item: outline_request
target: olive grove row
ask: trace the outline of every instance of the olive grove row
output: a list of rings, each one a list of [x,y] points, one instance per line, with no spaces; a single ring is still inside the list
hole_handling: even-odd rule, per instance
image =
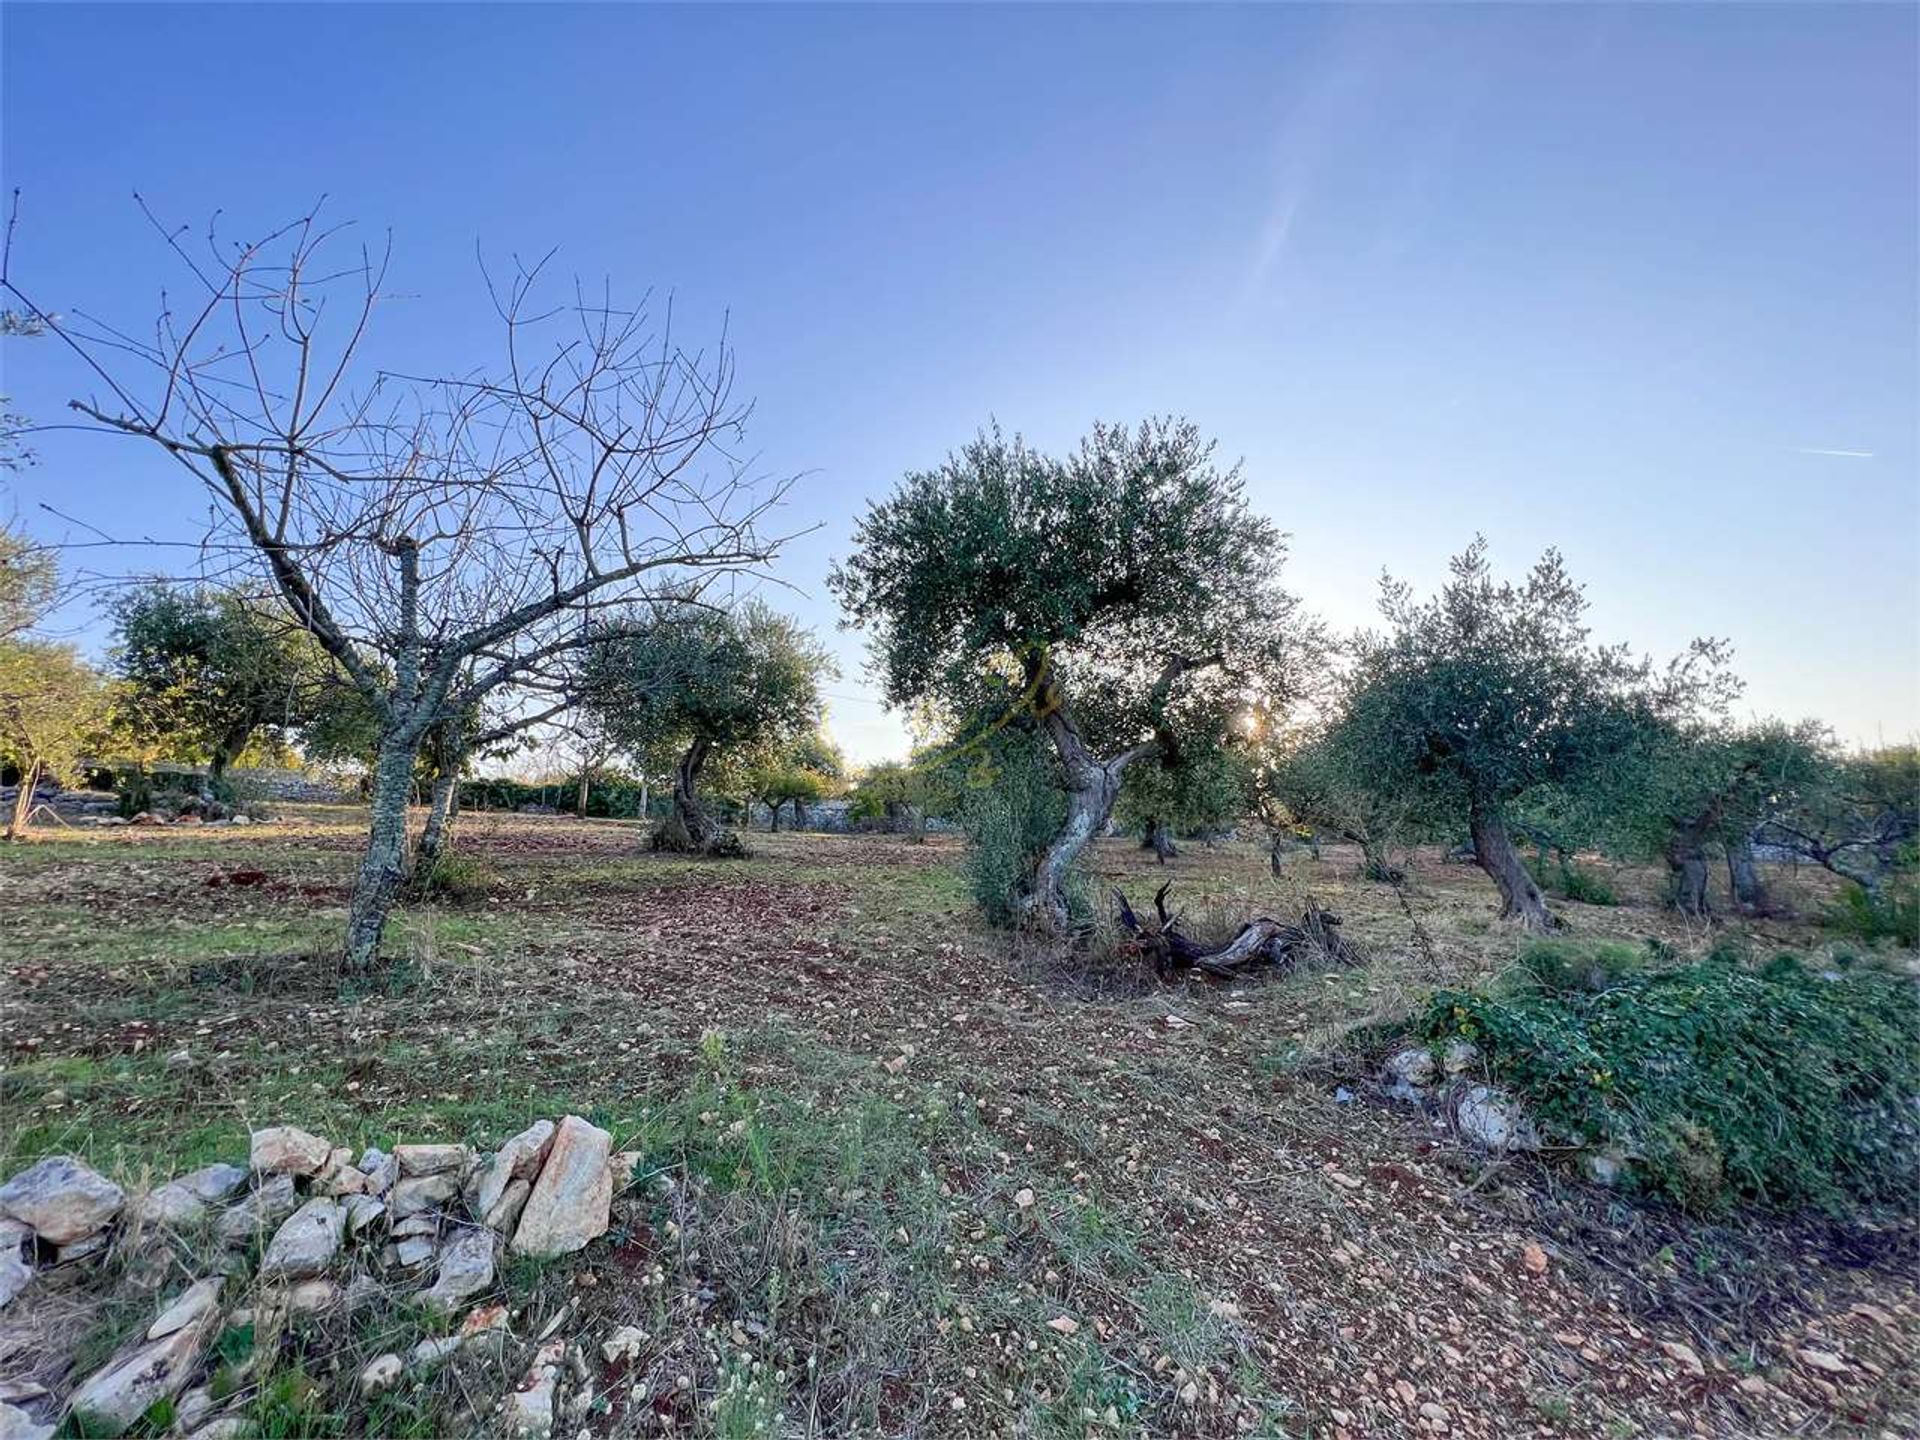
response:
[[[827,652],[795,623],[753,596],[780,554],[779,508],[793,482],[751,468],[727,342],[687,350],[648,313],[526,267],[488,282],[502,343],[498,362],[424,377],[373,364],[386,260],[309,216],[254,242],[165,237],[185,287],[148,333],[66,320],[8,273],[9,328],[65,350],[90,378],[70,423],[135,445],[211,504],[192,572],[116,594],[109,677],[34,631],[61,589],[51,554],[12,534],[0,549],[0,744],[21,778],[10,834],[24,828],[37,775],[107,750],[204,757],[208,791],[263,732],[296,742],[306,756],[364,760],[371,814],[341,951],[349,969],[374,967],[395,898],[446,846],[462,773],[477,759],[557,724],[666,783],[672,805],[652,840],[664,848],[721,854],[736,843],[701,798],[712,774],[774,806],[814,794],[843,768],[820,730]],[[1916,837],[1914,751],[1849,757],[1815,723],[1737,722],[1728,647],[1709,639],[1659,661],[1589,635],[1583,593],[1551,550],[1516,581],[1496,577],[1484,543],[1469,544],[1432,597],[1384,580],[1378,628],[1337,637],[1283,583],[1286,539],[1196,425],[1165,417],[1095,428],[1064,454],[990,428],[868,507],[829,582],[849,624],[866,634],[883,698],[915,717],[926,739],[909,764],[874,768],[861,785],[890,813],[1019,811],[991,840],[1005,860],[983,902],[1010,922],[1062,936],[1085,918],[1076,872],[1087,845],[1120,815],[1165,854],[1174,832],[1260,819],[1271,835],[1326,834],[1358,844],[1376,878],[1392,878],[1395,847],[1465,835],[1512,922],[1538,930],[1555,923],[1519,842],[1565,854],[1590,846],[1666,862],[1683,909],[1705,910],[1709,861],[1725,860],[1740,904],[1761,908],[1756,842],[1828,867],[1877,905]],[[411,834],[408,802],[424,791],[428,818]]]

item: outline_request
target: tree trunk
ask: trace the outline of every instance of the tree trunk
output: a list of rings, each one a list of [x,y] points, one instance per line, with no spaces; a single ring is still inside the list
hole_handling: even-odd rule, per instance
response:
[[[1517,854],[1498,806],[1492,803],[1475,800],[1470,807],[1470,826],[1474,844],[1476,862],[1498,887],[1502,898],[1501,919],[1513,922],[1522,929],[1538,933],[1548,933],[1559,923],[1547,908],[1541,892]]]
[[[1370,837],[1360,837],[1357,841],[1362,851],[1363,859],[1363,875],[1366,880],[1384,883],[1396,883],[1401,877],[1389,861],[1384,845]]]
[[[1128,765],[1165,750],[1172,742],[1160,722],[1172,686],[1181,676],[1220,663],[1218,658],[1170,657],[1155,685],[1152,707],[1156,717],[1154,738],[1132,746],[1103,762],[1089,749],[1071,713],[1049,658],[1042,652],[1028,661],[1027,679],[1036,703],[1036,718],[1054,746],[1067,780],[1068,811],[1064,824],[1045,851],[1024,894],[1016,899],[1016,911],[1025,925],[1061,936],[1071,928],[1071,914],[1066,887],[1073,865],[1085,848],[1108,824]]]
[[[1079,782],[1068,791],[1068,811],[1064,824],[1044,853],[1018,907],[1024,921],[1045,933],[1067,934],[1072,922],[1066,886],[1074,864],[1089,842],[1105,827],[1118,795],[1120,776],[1090,762],[1078,775],[1072,767],[1067,773]]]
[[[1770,898],[1759,872],[1750,840],[1742,839],[1727,845],[1727,860],[1730,888],[1736,907],[1750,915],[1764,915],[1770,911]]]
[[[770,833],[779,833],[780,813],[785,801],[770,803]]]
[[[576,812],[579,817],[583,818],[587,816],[590,788],[590,777],[588,772],[583,768],[579,781],[577,797]]]
[[[42,772],[42,765],[35,759],[22,767],[18,789],[10,810],[5,836],[6,840],[13,841],[25,838],[34,804],[38,782]]]
[[[1171,858],[1177,857],[1178,851],[1170,827],[1164,823],[1157,820],[1150,822],[1142,847],[1153,850],[1159,863],[1163,865]]]
[[[1035,694],[1041,697],[1039,716],[1042,727],[1052,741],[1066,777],[1068,809],[1064,823],[1043,854],[1023,895],[1016,899],[1016,911],[1025,925],[1045,933],[1064,935],[1072,928],[1067,886],[1074,864],[1085,848],[1106,826],[1118,797],[1125,767],[1134,759],[1151,752],[1152,746],[1136,746],[1103,764],[1090,752],[1047,667],[1035,679]]]
[[[208,771],[199,792],[203,803],[220,799],[219,790],[223,787],[226,774],[232,762],[246,746],[254,727],[250,721],[232,727],[216,742],[209,756]]]
[[[1675,836],[1669,843],[1666,855],[1673,887],[1672,902],[1682,913],[1697,918],[1707,918],[1710,914],[1708,894],[1708,864],[1704,845],[1692,835],[1683,833]]]
[[[676,766],[673,781],[672,810],[654,840],[654,848],[685,853],[696,853],[706,850],[714,840],[717,828],[702,806],[697,791],[698,780],[711,749],[710,741],[696,738]]]
[[[457,806],[459,765],[436,772],[429,794],[426,821],[412,859],[411,873],[423,878],[428,877],[450,841],[453,821]]]
[[[407,870],[407,803],[412,787],[417,745],[387,740],[378,754],[373,776],[372,811],[368,847],[359,870],[350,903],[343,966],[349,973],[368,974],[378,967],[381,941],[390,910]]]

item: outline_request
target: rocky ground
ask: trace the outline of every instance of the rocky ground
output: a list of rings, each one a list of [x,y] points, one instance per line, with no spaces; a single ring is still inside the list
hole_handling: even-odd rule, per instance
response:
[[[1432,986],[1486,973],[1512,955],[1477,873],[1424,856],[1406,890],[1360,882],[1354,858],[1333,851],[1275,881],[1253,850],[1192,848],[1163,869],[1120,841],[1101,846],[1103,877],[1144,901],[1164,878],[1196,923],[1299,911],[1309,894],[1341,914],[1366,963],[1267,981],[1159,985],[1118,959],[1089,968],[1009,948],[971,919],[952,841],[757,834],[749,861],[692,863],[644,855],[630,826],[541,817],[468,817],[454,892],[402,914],[388,973],[344,985],[325,956],[353,862],[354,811],[300,808],[269,825],[105,829],[1,852],[0,1180],[49,1155],[74,1156],[123,1197],[89,1254],[32,1236],[31,1278],[0,1314],[0,1395],[47,1419],[87,1383],[181,1332],[196,1338],[179,1397],[205,1390],[214,1408],[152,1413],[139,1423],[190,1434],[504,1433],[548,1418],[563,1435],[1910,1434],[1920,1430],[1913,1343],[1920,1319],[1911,1218],[1687,1217],[1634,1205],[1543,1158],[1488,1156],[1426,1108],[1389,1099],[1354,1026],[1406,1013]],[[572,1116],[633,1162],[597,1233],[558,1253],[524,1254],[499,1227],[447,1305],[430,1299],[451,1240],[487,1225],[479,1194],[437,1200],[433,1252],[402,1266],[394,1216],[356,1245],[329,1164],[400,1145],[460,1147],[463,1186],[535,1124]],[[226,1260],[217,1217],[289,1172],[261,1167],[257,1133],[282,1125],[327,1142],[292,1198],[341,1210],[342,1243],[319,1262],[270,1263],[283,1216]],[[1657,876],[1610,874],[1626,905],[1567,908],[1581,930],[1705,944],[1653,904]],[[148,1216],[169,1183],[217,1187],[237,1183],[157,1251]],[[1791,922],[1768,922],[1761,942],[1805,949],[1820,937]]]

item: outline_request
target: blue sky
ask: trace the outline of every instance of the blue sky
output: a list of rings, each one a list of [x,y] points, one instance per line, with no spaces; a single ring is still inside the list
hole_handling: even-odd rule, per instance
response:
[[[1662,653],[1703,632],[1733,639],[1751,712],[1822,716],[1853,741],[1901,738],[1920,728],[1920,485],[1916,470],[1917,12],[1905,6],[1194,8],[81,7],[4,7],[3,180],[25,192],[15,271],[51,307],[149,324],[169,264],[130,199],[137,187],[166,218],[261,231],[328,194],[331,213],[395,235],[394,304],[367,354],[460,369],[498,353],[473,254],[544,253],[584,276],[673,290],[683,324],[730,322],[764,466],[805,474],[787,518],[819,527],[781,562],[794,607],[841,649],[832,725],[857,759],[900,748],[902,730],[875,706],[822,581],[864,500],[940,457],[990,418],[1062,447],[1095,420],[1184,411],[1244,460],[1256,503],[1293,535],[1290,584],[1340,626],[1366,622],[1383,565],[1425,587],[1477,530],[1513,571],[1555,543],[1590,589],[1598,632]],[[50,434],[10,503],[39,534],[63,534],[42,501],[121,534],[193,537],[205,504],[182,473],[130,444]],[[11,340],[0,351],[16,409],[53,417],[81,381],[48,342]]]

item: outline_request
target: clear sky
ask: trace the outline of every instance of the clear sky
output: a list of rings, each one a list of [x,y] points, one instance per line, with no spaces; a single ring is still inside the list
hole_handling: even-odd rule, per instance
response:
[[[1917,32],[1914,6],[1199,8],[632,8],[609,6],[37,6],[4,6],[4,182],[25,192],[15,269],[51,307],[149,325],[170,269],[130,197],[137,187],[165,217],[259,233],[328,194],[331,213],[395,234],[395,291],[369,352],[463,369],[498,352],[473,253],[545,252],[584,276],[673,290],[683,324],[730,322],[765,467],[806,474],[788,518],[820,527],[781,562],[796,609],[842,652],[831,724],[857,760],[901,749],[903,730],[874,703],[822,581],[864,499],[941,456],[989,418],[1063,447],[1095,420],[1184,411],[1245,460],[1255,501],[1295,538],[1290,583],[1338,625],[1366,622],[1382,566],[1426,586],[1477,529],[1513,571],[1554,543],[1589,587],[1598,632],[1662,653],[1703,632],[1733,639],[1753,712],[1823,716],[1850,740],[1900,739],[1920,728],[1920,487],[1916,472]],[[11,502],[38,533],[61,535],[43,500],[119,534],[196,535],[205,503],[182,472],[130,444],[52,434]],[[0,345],[16,409],[53,417],[79,379],[45,340]]]

